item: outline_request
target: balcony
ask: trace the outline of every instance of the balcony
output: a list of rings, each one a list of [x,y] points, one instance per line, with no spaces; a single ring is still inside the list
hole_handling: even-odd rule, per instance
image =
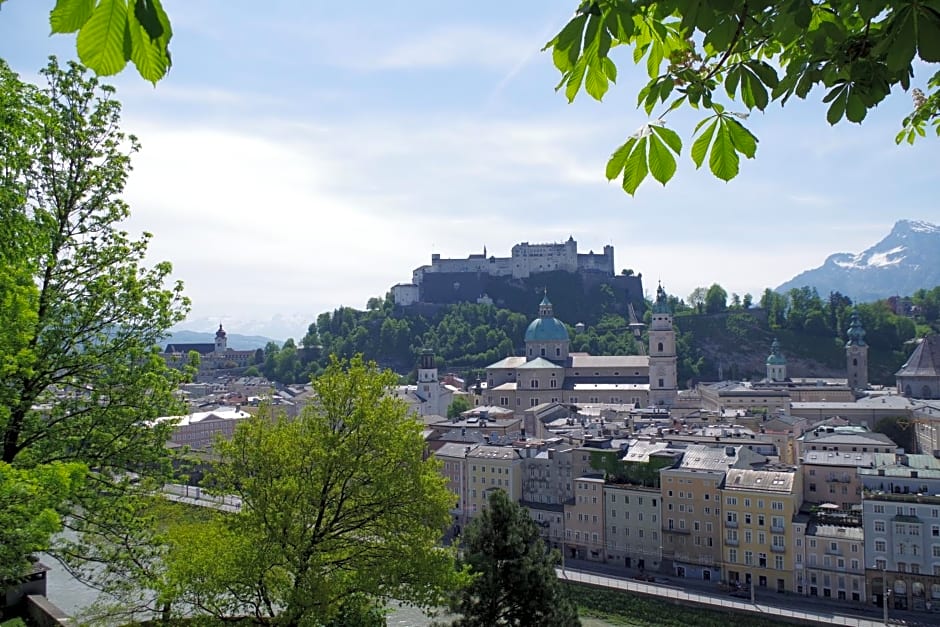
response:
[[[672,533],[686,535],[691,535],[691,530],[689,529],[672,528],[668,528],[664,526],[661,530],[665,533]]]
[[[724,542],[725,545],[735,547],[739,546],[739,540],[737,539],[732,539],[726,538]]]
[[[781,534],[785,533],[785,529],[783,526],[771,525],[771,532]]]
[[[842,552],[841,550],[838,546],[834,548],[830,547],[826,547],[825,552],[826,554],[830,555],[841,556]]]
[[[738,522],[736,521],[726,520],[724,525],[728,528],[732,528],[734,529],[738,528]]]
[[[781,545],[772,545],[771,547],[771,551],[775,553],[785,553],[786,551],[786,547]]]

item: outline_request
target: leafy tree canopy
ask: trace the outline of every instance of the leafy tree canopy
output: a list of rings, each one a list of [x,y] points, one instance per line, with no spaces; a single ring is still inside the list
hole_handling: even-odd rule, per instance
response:
[[[705,309],[707,313],[719,313],[727,310],[727,292],[717,282],[708,288],[705,298]]]
[[[41,88],[24,83],[0,60],[0,249],[0,461],[7,466],[0,483],[0,520],[16,511],[16,494],[42,493],[30,507],[39,514],[43,529],[30,531],[17,550],[28,553],[41,545],[40,531],[55,531],[52,515],[71,511],[70,524],[88,531],[107,500],[124,496],[135,489],[124,479],[129,472],[154,474],[165,467],[169,424],[150,426],[155,418],[174,414],[178,404],[173,393],[183,374],[169,369],[155,349],[170,327],[182,319],[188,306],[180,285],[166,286],[172,268],[166,262],[149,267],[144,264],[149,234],[136,240],[120,228],[130,209],[120,198],[130,169],[130,155],[138,149],[136,139],[120,131],[120,107],[111,88],[100,84],[76,63],[61,68],[53,58],[41,73],[47,85]],[[81,467],[89,470],[82,481],[75,480]]]
[[[583,0],[572,18],[546,46],[562,76],[557,88],[572,102],[581,90],[600,101],[619,74],[611,51],[622,45],[630,48],[632,62],[643,67],[650,79],[638,94],[637,102],[652,118],[614,151],[605,169],[608,179],[621,178],[624,190],[632,195],[649,174],[663,185],[675,175],[677,158],[685,148],[680,133],[668,126],[668,114],[683,106],[708,114],[691,130],[691,158],[698,169],[707,161],[713,175],[727,182],[738,174],[741,158],[754,158],[759,140],[744,126],[750,111],[764,111],[772,101],[785,105],[791,97],[807,98],[816,87],[822,87],[822,101],[828,104],[826,118],[831,125],[846,119],[857,124],[896,87],[911,91],[915,110],[905,118],[895,141],[911,143],[931,125],[940,135],[940,70],[918,87],[914,75],[940,61],[940,0],[830,0]]]
[[[18,469],[0,461],[0,582],[11,580],[23,574],[29,567],[28,557],[34,552],[48,549],[51,536],[61,530],[61,505],[79,487],[84,478],[84,466],[80,464],[53,463],[32,469]]]
[[[464,576],[455,569],[454,551],[440,547],[442,532],[449,524],[453,497],[433,458],[425,458],[420,425],[409,414],[405,404],[388,393],[398,377],[356,357],[349,361],[334,360],[313,383],[316,398],[296,420],[262,414],[238,426],[231,441],[220,441],[216,447],[222,461],[212,474],[220,492],[240,496],[242,512],[186,529],[174,538],[174,550],[170,553],[165,597],[219,618],[248,614],[265,624],[321,624],[343,612],[367,617],[373,600],[393,598],[428,607],[440,604],[446,593],[464,584]]]
[[[456,418],[460,416],[460,414],[471,409],[471,404],[467,397],[463,395],[458,395],[454,399],[448,407],[447,412],[447,418]]]
[[[114,75],[123,70],[128,62],[132,62],[142,77],[154,84],[166,75],[171,65],[171,58],[168,46],[172,35],[171,24],[159,0],[57,0],[50,14],[50,27],[53,34],[77,33],[76,40],[77,53],[82,63],[101,76]]]

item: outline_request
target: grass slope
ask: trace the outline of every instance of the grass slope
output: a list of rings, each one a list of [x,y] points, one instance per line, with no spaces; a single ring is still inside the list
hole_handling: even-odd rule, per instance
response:
[[[579,608],[579,613],[582,618],[598,618],[611,625],[631,627],[745,627],[751,627],[758,622],[763,627],[783,627],[791,624],[747,615],[681,606],[656,599],[628,593],[578,584],[568,583],[569,595]]]

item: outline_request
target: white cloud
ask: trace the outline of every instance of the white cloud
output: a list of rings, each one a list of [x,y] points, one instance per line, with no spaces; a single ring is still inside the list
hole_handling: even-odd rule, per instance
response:
[[[521,58],[538,49],[529,38],[520,37],[518,32],[496,30],[492,26],[446,25],[427,32],[408,32],[408,40],[395,43],[382,50],[373,50],[373,54],[366,56],[360,53],[354,62],[366,62],[359,68],[368,69],[407,69],[475,66],[500,69],[513,66]]]

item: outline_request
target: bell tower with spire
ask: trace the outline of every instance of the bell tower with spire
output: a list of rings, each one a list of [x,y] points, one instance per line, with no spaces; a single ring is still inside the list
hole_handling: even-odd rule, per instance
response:
[[[222,324],[220,322],[219,328],[215,334],[215,347],[214,349],[215,353],[220,354],[225,353],[227,349],[227,335],[223,328]]]
[[[677,398],[677,363],[675,331],[673,325],[673,315],[668,303],[666,292],[660,283],[657,289],[657,295],[652,310],[652,317],[649,332],[649,380],[650,384],[649,399],[650,405],[656,407],[673,407]]]
[[[766,379],[770,382],[784,382],[787,378],[787,364],[786,359],[781,352],[779,341],[775,338],[772,343],[770,355],[766,358]]]
[[[867,389],[869,383],[868,378],[868,347],[864,340],[865,333],[856,306],[853,310],[847,335],[848,340],[846,344],[847,384],[853,390]]]

